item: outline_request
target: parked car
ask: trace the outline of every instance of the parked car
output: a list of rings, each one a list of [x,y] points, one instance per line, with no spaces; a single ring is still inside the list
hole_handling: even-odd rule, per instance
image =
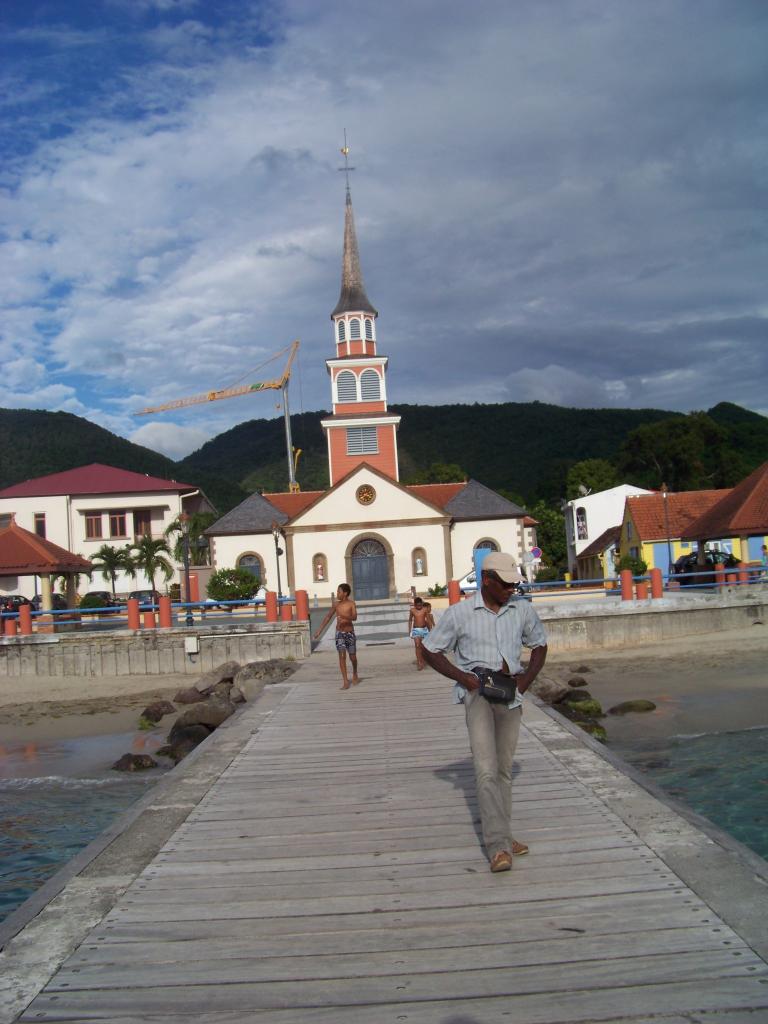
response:
[[[20,606],[31,604],[30,600],[22,595],[14,594],[0,596],[0,611],[13,613],[18,611]]]
[[[65,597],[58,593],[52,593],[52,610],[67,610],[67,602]],[[42,595],[37,594],[31,601],[32,608],[36,611],[40,611],[42,608]]]
[[[128,600],[135,599],[139,601],[140,605],[148,605],[157,604],[160,596],[157,590],[145,589],[130,591],[128,598]]]
[[[680,556],[672,566],[671,577],[681,577],[678,581],[681,586],[710,586],[715,584],[716,580],[713,570],[715,565],[723,564],[726,569],[733,568],[739,564],[737,559],[730,553],[715,549],[705,551],[703,566],[698,561],[699,555],[696,551]]]

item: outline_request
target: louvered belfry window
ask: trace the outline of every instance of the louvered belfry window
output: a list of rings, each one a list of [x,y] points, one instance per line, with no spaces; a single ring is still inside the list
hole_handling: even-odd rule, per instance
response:
[[[361,339],[361,326],[359,318],[354,318],[350,320],[350,339]]]
[[[365,337],[368,341],[373,339],[373,321],[369,318],[365,318]]]
[[[346,370],[339,373],[336,379],[337,393],[337,399],[339,403],[357,402],[357,383],[355,374],[350,371]]]
[[[378,453],[377,431],[375,426],[367,426],[363,427],[350,427],[346,429],[347,439],[347,455],[373,454]]]
[[[342,320],[338,320],[338,341],[344,341],[346,336],[345,327],[345,322]]]
[[[378,373],[372,369],[366,369],[361,376],[361,395],[362,401],[377,401],[381,399],[381,381]]]

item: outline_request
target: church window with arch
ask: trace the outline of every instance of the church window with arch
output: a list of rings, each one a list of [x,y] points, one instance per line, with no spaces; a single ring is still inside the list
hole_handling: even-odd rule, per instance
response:
[[[488,538],[483,538],[474,545],[474,550],[487,550],[493,552],[498,552],[500,549],[498,543],[492,539]]]
[[[250,552],[240,555],[237,561],[237,568],[248,571],[258,579],[262,586],[265,582],[264,563],[261,557],[257,553]]]
[[[338,374],[336,378],[337,400],[340,403],[348,403],[357,401],[357,379],[354,373],[348,370],[344,370]]]
[[[346,326],[344,320],[339,320],[337,326],[337,335],[339,341],[344,341],[346,338]]]
[[[364,324],[365,328],[365,336],[366,340],[373,340],[373,322],[371,318],[365,318]]]
[[[352,318],[350,321],[350,339],[361,339],[361,326],[359,318]]]
[[[381,399],[381,379],[378,373],[372,369],[365,369],[361,376],[361,397],[362,401],[377,401]]]

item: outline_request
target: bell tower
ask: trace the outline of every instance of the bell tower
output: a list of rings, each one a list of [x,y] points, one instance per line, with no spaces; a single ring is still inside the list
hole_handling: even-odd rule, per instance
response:
[[[331,486],[361,463],[367,463],[395,480],[399,479],[397,431],[401,417],[387,412],[386,375],[388,358],[377,354],[377,311],[367,297],[361,271],[349,181],[348,148],[346,144],[341,151],[345,159],[346,192],[341,287],[339,299],[331,315],[336,356],[325,361],[331,380],[333,416],[321,422],[327,438],[330,482]]]

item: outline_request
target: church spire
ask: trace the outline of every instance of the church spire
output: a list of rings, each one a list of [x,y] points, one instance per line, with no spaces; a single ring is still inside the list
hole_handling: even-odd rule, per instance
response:
[[[361,271],[349,182],[349,171],[353,169],[348,166],[348,151],[345,132],[345,145],[341,152],[345,158],[346,189],[345,218],[341,289],[339,299],[336,306],[331,314],[332,318],[344,313],[353,312],[370,313],[377,318],[378,313],[368,298],[366,293]]]

